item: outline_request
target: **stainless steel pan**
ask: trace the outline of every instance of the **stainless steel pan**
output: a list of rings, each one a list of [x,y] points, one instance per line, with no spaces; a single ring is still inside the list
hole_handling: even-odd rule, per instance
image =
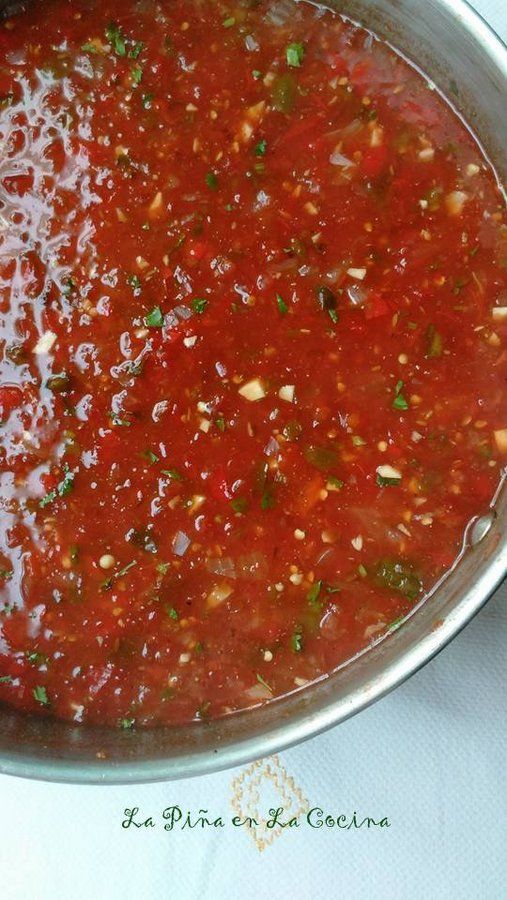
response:
[[[119,783],[161,780],[206,773],[267,755],[308,738],[348,718],[399,685],[440,651],[472,618],[503,579],[507,570],[507,491],[502,490],[492,510],[477,510],[484,516],[469,527],[463,555],[451,573],[400,629],[332,675],[287,697],[258,708],[212,722],[132,733],[65,723],[27,715],[8,709],[0,709],[0,772],[55,781]],[[383,36],[417,64],[445,92],[475,131],[502,180],[507,177],[507,50],[482,19],[462,0],[330,0],[328,4]],[[0,0],[0,13],[23,4]]]

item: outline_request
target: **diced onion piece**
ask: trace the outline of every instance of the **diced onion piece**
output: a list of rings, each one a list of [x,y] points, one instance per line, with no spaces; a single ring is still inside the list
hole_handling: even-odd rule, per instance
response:
[[[295,385],[283,385],[279,390],[278,394],[281,399],[287,402],[292,403],[294,399],[295,391]]]
[[[246,696],[252,700],[258,700],[269,699],[272,695],[268,688],[261,684],[257,684],[249,688],[245,692]]]
[[[378,466],[376,470],[377,474],[383,479],[396,480],[401,480],[402,476],[400,472],[388,464],[383,464]]]
[[[496,321],[502,321],[507,318],[507,306],[492,307],[492,318]]]
[[[183,556],[189,547],[191,542],[187,535],[183,531],[178,530],[175,535],[173,539],[172,546],[173,552],[178,556]]]
[[[216,608],[226,600],[233,592],[233,588],[229,585],[225,583],[221,583],[214,586],[208,595],[207,600],[207,605],[212,608]]]
[[[347,273],[350,277],[355,279],[362,280],[365,278],[367,272],[366,268],[356,268],[352,267],[352,268],[347,269]]]
[[[33,350],[34,354],[40,355],[48,353],[52,348],[57,338],[56,334],[51,331],[45,331],[38,340]]]
[[[418,152],[418,159],[423,162],[428,162],[433,160],[435,150],[431,147],[426,147]]]
[[[341,167],[346,168],[353,166],[354,162],[342,154],[339,150],[335,149],[330,156],[329,161],[332,165]]]
[[[258,401],[267,395],[260,379],[256,378],[242,385],[238,392],[241,396],[250,401]]]
[[[470,177],[471,177],[479,173],[480,169],[480,166],[474,163],[469,163],[466,167],[466,175]]]
[[[230,578],[235,578],[236,574],[234,560],[230,557],[211,557],[207,559],[205,564],[207,571],[220,576]]]
[[[266,104],[264,100],[263,100],[253,105],[247,109],[246,114],[249,119],[254,121],[258,121],[262,116],[264,112]]]
[[[384,132],[383,128],[379,126],[375,126],[371,131],[370,144],[371,147],[377,147],[382,145],[383,141]]]
[[[366,302],[368,295],[368,290],[362,286],[357,284],[353,284],[347,287],[347,294],[349,298],[351,305],[354,307],[362,306]]]
[[[446,195],[445,200],[445,204],[449,215],[456,216],[461,215],[465,204],[469,196],[464,191],[455,190]]]
[[[150,218],[153,219],[159,218],[163,213],[163,196],[162,192],[158,191],[155,195],[151,203],[148,208],[148,213]]]
[[[503,429],[497,430],[494,431],[494,438],[498,449],[502,452],[507,453],[507,428]]]

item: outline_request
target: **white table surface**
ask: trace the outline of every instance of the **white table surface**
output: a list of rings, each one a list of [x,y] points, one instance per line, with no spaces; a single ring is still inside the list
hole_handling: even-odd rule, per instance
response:
[[[0,776],[0,900],[194,900],[252,900],[267,897],[291,900],[343,897],[347,900],[497,900],[507,897],[507,825],[506,754],[507,589],[506,584],[474,621],[438,658],[387,698],[329,733],[271,759],[228,772],[177,783],[124,787],[75,787],[31,782]],[[389,829],[311,829],[301,816],[299,828],[277,830],[236,828],[163,831],[162,810],[175,805],[196,815],[201,807],[229,822],[236,813],[233,802],[252,816],[256,806],[262,815],[274,806],[320,806],[329,814],[389,819]],[[475,0],[475,5],[503,36],[507,38],[507,0]],[[125,808],[139,807],[139,818],[153,816],[156,828],[121,828]]]

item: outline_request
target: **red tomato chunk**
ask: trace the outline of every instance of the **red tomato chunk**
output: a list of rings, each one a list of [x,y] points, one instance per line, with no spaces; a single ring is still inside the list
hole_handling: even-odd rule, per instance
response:
[[[487,510],[499,482],[507,448],[506,370],[507,244],[502,197],[491,169],[474,138],[436,89],[376,37],[333,14],[302,3],[99,0],[47,0],[0,24],[0,465],[2,511],[0,518],[0,699],[13,706],[74,720],[126,727],[215,717],[283,695],[329,672],[396,628],[454,561],[470,518]]]

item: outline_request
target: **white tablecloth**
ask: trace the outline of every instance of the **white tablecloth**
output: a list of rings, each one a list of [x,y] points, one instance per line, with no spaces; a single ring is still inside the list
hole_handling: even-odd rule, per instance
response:
[[[0,776],[0,900],[227,900],[257,900],[268,896],[282,900],[345,898],[349,900],[498,900],[507,896],[506,690],[507,634],[506,585],[447,651],[389,697],[332,731],[283,754],[233,771],[177,783],[123,787],[84,787],[49,785]],[[302,808],[321,807],[327,815],[389,820],[389,828],[312,828],[302,814],[297,828],[233,827],[231,817],[242,814],[263,816],[272,807],[285,807],[285,820]],[[200,809],[208,810],[208,818],[222,817],[226,827],[164,831],[163,810],[176,805],[196,817]],[[503,36],[507,37],[507,0],[476,0],[475,5]],[[138,807],[137,821],[152,816],[156,827],[122,828],[126,808]]]

